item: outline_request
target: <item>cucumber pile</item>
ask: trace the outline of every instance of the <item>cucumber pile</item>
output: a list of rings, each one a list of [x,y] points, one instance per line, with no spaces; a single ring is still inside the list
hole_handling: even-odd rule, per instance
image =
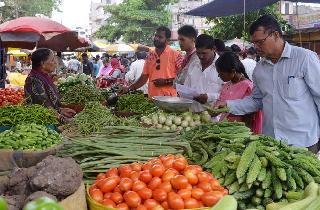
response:
[[[263,136],[253,136],[247,135],[244,128],[238,123],[226,123],[221,125],[212,125],[213,128],[193,133],[188,133],[185,136],[191,143],[193,150],[193,155],[189,158],[197,164],[203,165],[205,169],[213,173],[215,177],[219,178],[220,183],[229,189],[229,194],[234,196],[238,201],[239,209],[253,208],[264,209],[269,203],[281,201],[285,203],[287,199],[285,194],[290,191],[296,191],[303,190],[309,183],[313,182],[320,183],[320,162],[315,155],[305,149],[293,147],[269,137]],[[232,128],[221,129],[229,124]]]

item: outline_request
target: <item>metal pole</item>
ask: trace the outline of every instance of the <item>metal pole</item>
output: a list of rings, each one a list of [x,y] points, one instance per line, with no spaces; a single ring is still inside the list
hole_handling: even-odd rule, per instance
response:
[[[245,36],[246,30],[246,0],[243,0],[243,5],[244,7],[243,11],[244,9],[244,15],[243,30],[243,36]],[[245,37],[243,37],[243,50],[245,46]]]

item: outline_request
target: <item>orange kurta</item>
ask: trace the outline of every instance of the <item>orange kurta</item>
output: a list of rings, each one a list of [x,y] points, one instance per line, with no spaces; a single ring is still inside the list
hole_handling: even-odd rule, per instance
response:
[[[158,96],[177,96],[177,93],[173,86],[169,86],[157,87],[154,85],[153,81],[157,79],[167,79],[176,78],[177,72],[180,68],[182,63],[182,57],[180,53],[174,50],[167,46],[163,52],[159,57],[154,50],[150,52],[144,66],[143,74],[147,74],[149,79],[148,88],[148,93],[149,97]],[[160,59],[160,69],[158,70],[156,69],[157,65],[157,60]]]

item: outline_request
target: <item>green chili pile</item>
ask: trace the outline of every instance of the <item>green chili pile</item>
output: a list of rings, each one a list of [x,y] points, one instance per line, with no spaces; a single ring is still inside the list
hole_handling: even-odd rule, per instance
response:
[[[45,126],[37,125],[32,123],[32,124],[17,125],[10,130],[5,131],[0,134],[0,149],[24,150],[41,150],[49,148],[62,142],[62,140],[60,136],[57,132],[47,128]]]
[[[40,105],[32,105],[28,106],[16,105],[8,105],[10,106],[5,106],[0,108],[0,126],[14,126],[20,124],[27,124],[34,123],[40,125],[54,125],[58,124],[58,122],[56,118],[55,111],[47,108]]]
[[[158,110],[157,108],[151,100],[145,97],[144,96],[142,92],[138,91],[136,92],[127,94],[120,97],[116,105],[116,107],[117,111],[126,112],[131,112],[138,113],[142,114],[151,113]]]

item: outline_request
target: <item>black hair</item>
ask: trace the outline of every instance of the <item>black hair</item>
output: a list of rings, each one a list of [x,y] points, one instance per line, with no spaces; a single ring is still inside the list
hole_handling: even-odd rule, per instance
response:
[[[83,53],[82,56],[83,57],[88,57],[87,53]]]
[[[214,39],[216,50],[219,52],[224,52],[225,50],[225,44],[222,40],[218,39]]]
[[[249,79],[249,77],[246,72],[244,66],[237,55],[235,53],[231,52],[225,52],[219,57],[215,63],[215,65],[218,71],[229,73],[235,72],[240,73],[244,75],[246,79]]]
[[[39,68],[41,66],[42,62],[45,62],[49,57],[52,53],[52,51],[50,49],[46,48],[40,48],[36,50],[32,53],[31,57],[32,63],[32,69]]]
[[[100,55],[98,53],[96,56],[96,59],[100,59]]]
[[[214,49],[215,45],[214,38],[211,36],[206,34],[202,34],[197,37],[195,47],[197,48]]]
[[[232,52],[232,51],[231,47],[227,46],[226,45],[224,52]]]
[[[236,53],[240,53],[241,51],[241,49],[238,45],[234,44],[232,45],[231,46],[232,52]]]
[[[178,29],[178,34],[181,35],[186,36],[184,37],[192,38],[196,39],[198,35],[198,32],[197,31],[193,26],[189,25],[186,25],[182,26],[182,27]]]
[[[138,51],[136,54],[138,60],[141,60],[146,58],[147,54],[146,52],[142,51]]]
[[[247,54],[250,55],[255,55],[256,53],[256,51],[254,47],[250,47],[247,51]]]
[[[156,31],[159,32],[165,32],[166,39],[170,39],[171,37],[171,31],[168,27],[164,26],[161,26],[157,28]]]
[[[62,57],[62,52],[58,52],[57,51],[56,56],[61,57]]]
[[[264,15],[259,18],[251,24],[249,31],[250,35],[253,35],[256,30],[260,27],[262,27],[266,30],[265,31],[269,33],[277,31],[280,34],[281,38],[283,34],[281,29],[280,25],[275,17],[269,14],[268,15]]]

